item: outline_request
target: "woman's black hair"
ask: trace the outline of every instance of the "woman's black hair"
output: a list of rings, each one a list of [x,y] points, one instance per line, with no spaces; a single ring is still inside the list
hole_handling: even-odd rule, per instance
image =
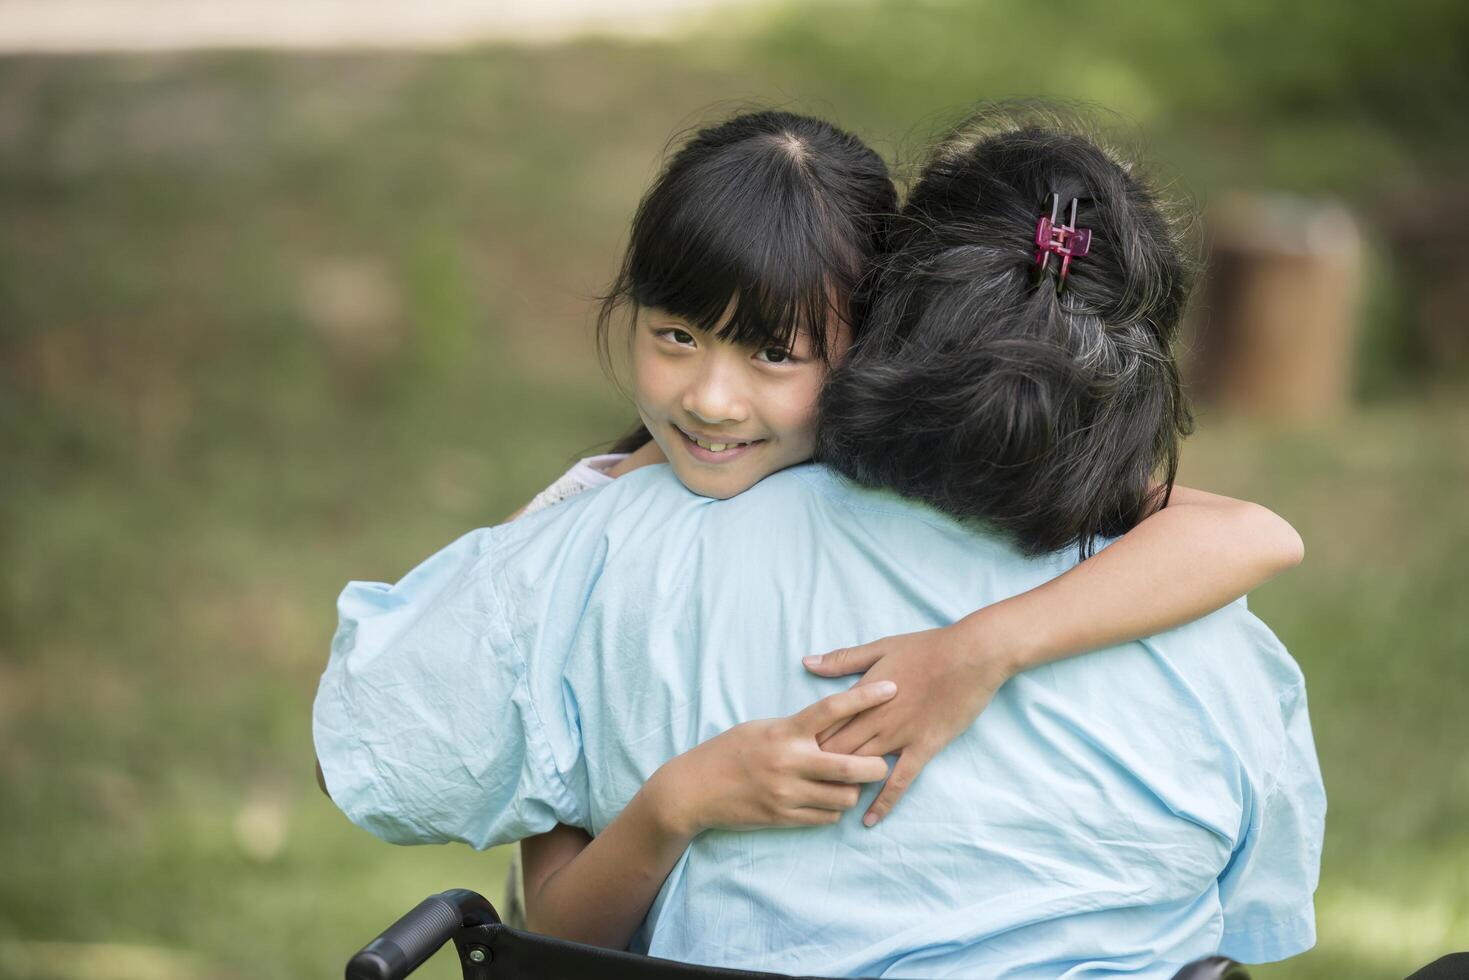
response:
[[[753,347],[790,346],[798,332],[809,335],[816,357],[827,360],[830,316],[855,322],[849,299],[865,269],[883,246],[897,207],[896,192],[884,161],[859,139],[825,121],[780,110],[748,112],[697,132],[673,156],[639,205],[620,271],[603,299],[597,320],[598,349],[610,370],[612,327],[619,316],[647,307],[670,313],[726,341]],[[631,451],[651,438],[641,426],[613,447],[613,451]]]
[[[902,211],[890,250],[870,277],[861,338],[824,388],[817,456],[857,482],[891,489],[959,518],[980,519],[1006,534],[1028,555],[1077,545],[1083,557],[1093,552],[1095,537],[1122,534],[1166,501],[1176,473],[1180,442],[1193,425],[1171,349],[1189,292],[1190,269],[1159,199],[1132,168],[1109,155],[1074,122],[1060,122],[1058,114],[999,107],[983,111],[950,135],[927,164]],[[1077,200],[1077,226],[1092,229],[1089,255],[1073,260],[1063,287],[1058,288],[1059,259],[1053,256],[1045,273],[1035,263],[1037,218],[1050,215],[1052,194],[1059,195],[1063,217]]]

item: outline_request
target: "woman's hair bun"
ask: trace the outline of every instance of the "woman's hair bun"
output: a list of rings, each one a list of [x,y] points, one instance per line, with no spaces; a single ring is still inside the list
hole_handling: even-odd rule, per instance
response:
[[[948,135],[925,167],[897,221],[891,249],[875,263],[862,290],[862,337],[824,390],[819,454],[836,469],[861,482],[893,489],[960,518],[983,520],[1009,535],[1029,554],[1075,545],[1089,555],[1096,538],[1124,533],[1150,512],[1173,485],[1181,439],[1192,427],[1172,350],[1189,291],[1190,272],[1173,221],[1137,170],[1107,151],[1076,118],[1030,106],[986,108]],[[1050,210],[1053,195],[1077,203],[1077,226],[1092,229],[1089,253],[1073,261],[1063,289],[1057,290],[1058,260],[1042,273],[1035,262],[1037,221]]]

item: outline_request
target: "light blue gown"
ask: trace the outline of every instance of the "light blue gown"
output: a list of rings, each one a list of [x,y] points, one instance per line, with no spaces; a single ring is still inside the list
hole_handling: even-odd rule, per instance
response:
[[[1074,554],[1027,560],[995,536],[887,494],[858,488],[814,464],[782,472],[723,503],[690,495],[665,466],[651,467],[520,522],[468,534],[394,584],[350,583],[339,600],[340,625],[315,706],[315,745],[332,797],[355,823],[394,843],[464,841],[479,849],[520,839],[565,822],[600,833],[662,762],[745,720],[791,714],[853,681],[815,678],[801,667],[800,656],[939,625],[1046,581],[1075,563]],[[1325,804],[1300,671],[1275,637],[1240,601],[1186,627],[1031,671],[1007,682],[973,726],[933,759],[891,817],[871,830],[859,822],[875,787],[835,827],[701,834],[669,875],[632,948],[656,956],[730,967],[833,976],[1017,978],[1168,977],[1181,963],[1219,951],[1250,963],[1280,959],[1310,948]]]

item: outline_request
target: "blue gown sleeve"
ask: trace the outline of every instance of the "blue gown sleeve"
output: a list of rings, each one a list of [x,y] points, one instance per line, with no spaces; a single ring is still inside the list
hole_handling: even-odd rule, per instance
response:
[[[1304,687],[1298,684],[1282,693],[1280,704],[1285,736],[1283,751],[1269,775],[1274,778],[1253,794],[1246,807],[1244,832],[1228,866],[1220,877],[1220,895],[1224,916],[1224,931],[1219,952],[1245,963],[1273,962],[1304,952],[1315,944],[1314,893],[1318,883],[1326,801],[1309,721]]]
[[[507,590],[534,600],[533,573],[507,581],[505,573],[507,527],[473,531],[422,563],[396,584],[349,582],[338,601],[339,624],[314,706],[312,735],[330,797],[354,823],[390,842],[407,844],[459,841],[481,849],[544,832],[558,823],[584,826],[587,821],[578,727],[557,697],[538,704],[537,695],[558,691],[564,638],[549,637],[507,614]]]

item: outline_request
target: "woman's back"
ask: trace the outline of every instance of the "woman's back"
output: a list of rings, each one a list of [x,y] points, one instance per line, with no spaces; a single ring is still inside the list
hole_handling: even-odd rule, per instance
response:
[[[701,834],[669,877],[636,943],[638,950],[680,960],[793,973],[911,976],[1077,976],[1153,968],[1163,977],[1183,962],[1221,949],[1244,960],[1278,959],[1308,946],[1324,805],[1298,670],[1271,634],[1239,604],[1162,637],[1023,674],[1004,686],[979,721],[936,757],[889,819],[867,830],[856,807],[832,828]],[[397,730],[374,730],[379,745],[413,745],[411,755],[371,758],[362,796],[338,804],[381,834],[385,812],[403,839],[467,839],[481,846],[529,835],[557,820],[601,831],[661,763],[741,721],[790,714],[847,683],[813,677],[800,667],[800,655],[939,624],[1048,580],[1075,562],[1070,554],[1028,560],[995,537],[889,495],[859,489],[815,465],[781,472],[731,501],[695,498],[657,466],[523,523],[483,533],[470,563],[430,559],[458,582],[439,582],[443,600],[417,607],[411,650],[373,658],[374,626],[356,639],[361,672],[340,689],[353,698],[380,696],[398,712]],[[420,684],[425,662],[453,692],[414,703],[393,677],[392,661],[411,663]],[[361,610],[344,594],[344,621],[391,607],[374,592]]]

